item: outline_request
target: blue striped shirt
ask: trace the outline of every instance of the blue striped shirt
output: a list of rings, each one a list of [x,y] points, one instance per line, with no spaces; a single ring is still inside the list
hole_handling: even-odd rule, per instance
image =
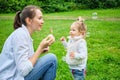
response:
[[[7,39],[4,44],[2,51],[0,55],[0,80],[24,80],[24,77],[33,69],[33,65],[32,64],[29,60],[29,58],[33,55],[34,51],[33,46],[33,41],[29,33],[27,28],[25,27],[27,26],[21,25],[23,26],[19,28],[14,31]]]

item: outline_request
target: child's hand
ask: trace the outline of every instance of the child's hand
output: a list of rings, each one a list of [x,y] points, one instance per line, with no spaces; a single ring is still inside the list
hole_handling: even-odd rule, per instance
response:
[[[74,52],[71,52],[70,54],[70,58],[73,59],[75,56]]]
[[[61,37],[60,39],[61,41],[65,41],[66,40],[65,37]]]

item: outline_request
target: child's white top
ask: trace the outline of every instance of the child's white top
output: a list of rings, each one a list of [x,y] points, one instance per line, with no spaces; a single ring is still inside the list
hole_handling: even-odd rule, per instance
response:
[[[65,59],[67,63],[68,64],[69,64],[70,69],[76,69],[81,70],[85,68],[86,68],[87,58],[87,45],[85,39],[81,36],[76,37],[72,38],[70,36],[67,38],[69,38],[68,42],[64,41],[62,41],[62,42],[64,46],[67,50],[66,59]],[[75,56],[72,60],[70,57],[70,53],[73,52],[75,53]]]

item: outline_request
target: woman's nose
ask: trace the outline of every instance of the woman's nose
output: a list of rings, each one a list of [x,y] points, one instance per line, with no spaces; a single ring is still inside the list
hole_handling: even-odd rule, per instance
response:
[[[44,22],[43,18],[41,21],[42,25]]]

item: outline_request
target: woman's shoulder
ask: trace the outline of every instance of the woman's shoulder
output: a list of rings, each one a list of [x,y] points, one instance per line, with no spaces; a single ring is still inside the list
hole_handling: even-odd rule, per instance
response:
[[[22,27],[19,28],[14,31],[15,35],[16,34],[22,35],[26,33],[25,32]]]
[[[23,38],[27,37],[27,33],[21,28],[23,27],[21,27],[17,29],[10,35],[14,38]]]

